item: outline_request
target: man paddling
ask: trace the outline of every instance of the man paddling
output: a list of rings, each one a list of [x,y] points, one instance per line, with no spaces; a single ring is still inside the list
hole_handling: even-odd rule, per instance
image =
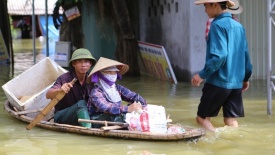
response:
[[[87,91],[91,90],[91,85],[86,83],[87,78],[89,69],[96,63],[96,59],[94,58],[89,50],[82,48],[75,50],[69,63],[70,68],[71,67],[70,71],[58,77],[54,85],[50,88],[46,94],[46,98],[51,99],[55,98],[58,93],[62,91],[67,94],[56,104],[55,109],[54,122],[58,123],[74,125],[78,125],[89,128],[91,127],[91,123],[87,123],[83,122],[79,123],[77,119],[90,119],[88,112],[86,101],[88,100],[89,92]],[[70,82],[75,78],[78,79],[73,86]]]

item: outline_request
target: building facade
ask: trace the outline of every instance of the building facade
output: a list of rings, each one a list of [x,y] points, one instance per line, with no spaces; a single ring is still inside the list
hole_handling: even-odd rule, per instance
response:
[[[206,49],[205,32],[206,22],[208,18],[203,5],[195,5],[193,0],[139,0],[138,11],[135,11],[139,18],[138,21],[138,31],[136,35],[140,41],[141,41],[164,46],[178,81],[182,81],[189,82],[195,73],[196,73],[202,69],[205,62],[205,53]],[[267,9],[267,0],[240,0],[240,4],[243,6],[244,10],[242,14],[237,16],[238,20],[245,26],[253,70],[252,79],[266,79],[267,73],[266,64],[268,57],[267,40],[268,42],[267,31],[267,20],[268,16]],[[98,20],[91,12],[87,17],[85,11],[82,18],[86,18],[83,23],[86,41],[85,45],[94,52],[96,57],[103,56],[114,58],[114,54],[116,42],[115,34],[112,30],[111,19],[106,18],[105,23],[101,23],[103,25],[104,33],[99,33],[99,27]],[[273,38],[275,38],[275,33],[273,30],[272,34]],[[272,60],[275,60],[275,56],[272,54]]]

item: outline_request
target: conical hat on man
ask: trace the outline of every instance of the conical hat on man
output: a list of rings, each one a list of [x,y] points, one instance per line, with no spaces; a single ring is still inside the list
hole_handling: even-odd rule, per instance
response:
[[[226,5],[229,7],[231,7],[235,5],[235,3],[233,1],[229,0],[198,0],[194,2],[196,5],[208,3],[213,3],[222,2],[226,2]]]
[[[88,76],[87,82],[90,83],[91,81],[91,77],[93,74],[97,72],[113,66],[116,66],[119,71],[117,72],[121,75],[123,75],[129,70],[129,66],[120,62],[113,60],[103,57],[100,57],[96,64]]]

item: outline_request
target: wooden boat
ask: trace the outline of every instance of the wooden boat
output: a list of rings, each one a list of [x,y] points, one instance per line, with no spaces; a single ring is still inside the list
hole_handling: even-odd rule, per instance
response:
[[[183,127],[186,131],[182,133],[173,134],[163,133],[158,133],[142,132],[138,131],[120,130],[104,130],[92,128],[87,128],[83,127],[64,124],[59,124],[52,121],[42,121],[35,126],[43,128],[56,131],[72,133],[79,134],[95,136],[98,136],[114,138],[130,139],[143,140],[168,141],[175,141],[184,140],[197,139],[204,135],[205,135],[205,130],[200,128],[196,129],[197,128]],[[31,112],[38,112],[36,111],[20,111],[16,112],[15,110],[11,108],[11,105],[7,100],[4,105],[5,110],[9,113],[14,117],[21,121],[28,123],[30,123],[34,118],[26,116],[25,114]]]
[[[4,85],[2,87],[6,95],[8,100],[4,103],[4,107],[6,111],[14,117],[19,120],[27,123],[31,123],[41,111],[50,101],[45,98],[45,93],[53,83],[57,77],[61,74],[67,72],[54,62],[48,58],[46,58],[40,62],[10,81]],[[54,112],[50,112],[44,119],[39,122],[36,126],[42,128],[56,131],[87,135],[96,136],[116,138],[129,139],[144,140],[167,141],[173,141],[184,140],[197,139],[204,135],[206,130],[198,128],[184,127],[185,132],[171,133],[155,133],[149,132],[133,131],[118,129],[106,129],[87,128],[79,126],[75,126],[66,124],[61,124],[53,122],[52,117]],[[22,87],[27,83],[29,87]],[[41,75],[44,75],[42,80],[40,79]],[[16,85],[21,87],[17,89]],[[26,82],[30,79],[30,82]],[[29,84],[34,83],[36,84]]]

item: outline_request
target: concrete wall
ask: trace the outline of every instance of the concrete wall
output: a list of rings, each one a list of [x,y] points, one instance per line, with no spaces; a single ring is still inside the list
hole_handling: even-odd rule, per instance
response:
[[[178,81],[190,81],[193,75],[194,74],[203,68],[205,56],[205,49],[206,43],[204,37],[205,25],[207,18],[206,14],[204,12],[204,5],[198,6],[194,5],[193,1],[187,0],[140,0],[140,40],[142,41],[160,45],[164,46],[175,73]]]
[[[189,81],[194,74],[203,68],[206,47],[206,43],[204,39],[205,27],[207,16],[204,11],[204,5],[194,5],[194,1],[186,0],[140,0],[140,40],[143,41],[163,45],[166,49],[169,58],[175,73],[179,81]],[[253,0],[240,0],[240,4],[243,6],[244,10],[242,14],[237,16],[239,20],[244,26],[246,30],[247,37],[251,59],[253,66],[253,73],[251,79],[266,79],[267,69],[266,70],[268,56],[267,51],[267,23],[267,10],[267,1]],[[272,29],[273,43],[275,39],[275,26],[272,24]],[[275,64],[275,55],[272,53],[272,65]],[[271,74],[275,76],[275,65],[274,66],[274,73]],[[275,43],[272,47],[274,53],[274,49]],[[178,6],[176,11],[176,5]],[[275,18],[273,15],[273,21]]]
[[[194,5],[194,1],[186,0],[139,0],[139,11],[137,10],[138,6],[132,5],[130,15],[136,19],[138,16],[135,14],[139,14],[139,21],[140,22],[132,21],[134,29],[140,41],[156,44],[164,46],[178,80],[179,81],[190,81],[193,75],[203,68],[206,48],[205,36],[205,25],[208,18],[204,11],[204,5]],[[266,63],[268,58],[267,51],[267,23],[267,9],[267,1],[251,0],[239,0],[245,11],[241,15],[237,16],[239,20],[244,26],[246,30],[253,69],[252,79],[266,79],[267,70],[266,67]],[[102,33],[99,27],[99,21],[94,12],[90,10],[90,13],[84,9],[83,17],[83,27],[85,34],[85,47],[91,50],[95,57],[103,56],[113,58],[116,44],[116,38],[111,23],[111,19],[106,18],[102,24],[103,26],[104,33]],[[275,40],[275,28],[273,25],[273,40]],[[272,55],[273,64],[275,64],[275,54]],[[127,0],[128,3],[132,4],[131,0]],[[139,28],[139,32],[135,30]],[[273,50],[275,45],[273,44]]]

